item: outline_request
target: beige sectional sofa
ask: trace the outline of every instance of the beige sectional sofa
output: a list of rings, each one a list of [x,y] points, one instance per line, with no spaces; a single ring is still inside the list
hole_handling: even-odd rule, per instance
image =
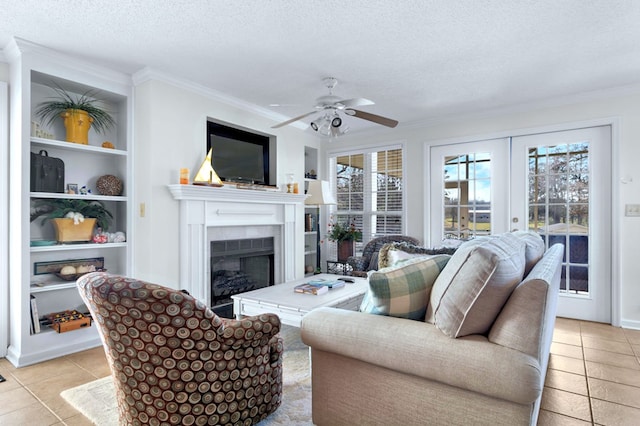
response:
[[[428,307],[424,320],[414,320],[398,317],[398,300],[395,306],[379,297],[373,303],[388,304],[379,308],[383,315],[327,308],[312,311],[303,318],[301,330],[302,340],[311,347],[312,367],[312,400],[313,422],[318,425],[416,425],[435,424],[458,425],[482,424],[493,425],[534,425],[537,421],[553,332],[564,247],[558,244],[546,250],[535,249],[537,234],[505,234],[497,237],[475,240],[461,246],[434,281],[426,285]],[[420,260],[375,272],[388,278],[391,286],[398,282],[398,271],[416,270],[423,266]],[[364,300],[363,309],[372,304],[371,300]],[[370,274],[370,281],[381,280]]]

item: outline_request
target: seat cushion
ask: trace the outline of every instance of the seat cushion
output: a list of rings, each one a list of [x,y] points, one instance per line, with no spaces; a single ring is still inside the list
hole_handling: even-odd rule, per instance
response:
[[[450,337],[460,337],[472,334],[483,334],[487,333],[512,291],[522,279],[525,265],[525,244],[520,238],[508,233],[493,238],[480,238],[464,243],[453,255],[450,261],[434,283],[425,321],[432,323]]]
[[[395,267],[385,268],[378,271],[369,272],[369,289],[362,302],[360,310],[367,313],[419,320],[423,320],[425,315],[432,285],[449,260],[450,255],[438,255],[427,258],[418,258],[406,261]]]

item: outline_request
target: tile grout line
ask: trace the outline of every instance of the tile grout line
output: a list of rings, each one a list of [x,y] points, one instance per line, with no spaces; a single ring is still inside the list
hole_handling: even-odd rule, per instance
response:
[[[580,339],[582,355],[583,365],[585,374],[584,378],[586,382],[587,399],[588,403],[591,420],[591,424],[595,426],[595,417],[594,417],[592,401],[589,377],[588,373],[586,356],[585,352],[584,343],[582,332],[582,323],[580,320],[579,324],[580,330]]]
[[[26,391],[30,394],[36,399],[38,403],[46,409],[57,418],[59,422],[66,424],[62,418],[43,401],[25,384],[17,377],[12,373],[9,373],[18,384]]]
[[[634,406],[617,402],[607,401],[609,400],[594,397],[593,399],[626,407],[634,409],[639,409],[640,407]],[[607,382],[630,387],[636,388],[640,388],[640,386],[636,386],[618,382],[619,381],[604,379],[594,378],[594,379]],[[631,347],[633,352],[632,345],[627,336],[623,331],[623,334],[628,343]],[[618,366],[607,364],[601,363],[597,363],[599,364],[621,368],[628,368],[626,367]],[[590,397],[589,402],[591,408],[591,399]],[[601,339],[604,340],[611,340],[609,339]],[[586,371],[586,365],[585,366],[585,373]],[[586,358],[584,363],[586,364]],[[589,382],[587,379],[587,385]],[[592,416],[593,419],[593,413]]]
[[[595,425],[591,408],[591,402],[590,402],[588,385],[584,355],[584,351],[581,333],[579,329],[578,333],[580,337],[580,346],[582,353],[582,358],[584,371],[584,375],[563,370],[548,367],[548,369],[551,369],[555,371],[559,371],[564,373],[573,374],[583,377],[587,383],[587,400],[589,405],[591,421],[591,426]],[[585,420],[581,419],[581,418],[558,412],[549,410],[545,410],[567,418],[573,419],[584,422]],[[545,385],[544,387],[561,391],[576,395],[584,396],[584,395],[563,389],[550,387]],[[561,343],[572,346],[579,347],[570,343],[565,343],[556,341],[555,343]],[[577,359],[572,357],[563,355],[558,356],[564,356],[568,358]],[[553,343],[553,337],[552,340]]]

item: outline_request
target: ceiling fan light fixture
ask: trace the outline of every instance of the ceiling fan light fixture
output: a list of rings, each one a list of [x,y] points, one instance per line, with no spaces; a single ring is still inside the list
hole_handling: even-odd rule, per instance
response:
[[[332,77],[328,77],[322,80],[329,91],[329,95],[322,96],[316,99],[315,111],[310,111],[301,115],[272,126],[272,128],[279,128],[309,116],[315,114],[320,110],[325,112],[325,116],[309,123],[313,130],[326,136],[332,136],[331,128],[336,129],[342,128],[343,120],[337,113],[342,110],[346,115],[369,121],[375,123],[392,128],[397,127],[398,121],[385,117],[364,111],[353,109],[355,107],[369,105],[373,105],[374,101],[364,98],[341,99],[340,97],[333,95],[333,90],[338,82],[336,78]],[[344,131],[338,133],[343,135]],[[327,129],[323,129],[326,125]]]
[[[326,136],[330,136],[331,134],[331,130],[330,121],[329,121],[325,118],[323,121],[322,125],[319,127],[318,132],[323,135]]]
[[[329,137],[336,138],[345,134],[348,132],[349,128],[348,126],[343,126],[339,128],[337,127],[331,127]]]

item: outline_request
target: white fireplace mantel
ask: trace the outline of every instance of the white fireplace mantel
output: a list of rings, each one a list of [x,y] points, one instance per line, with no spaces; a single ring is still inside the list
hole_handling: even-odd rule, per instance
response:
[[[174,199],[180,202],[179,244],[180,248],[180,288],[186,290],[195,297],[209,304],[211,300],[209,231],[216,228],[233,227],[276,226],[279,233],[276,239],[279,243],[275,251],[275,283],[296,280],[296,255],[303,252],[301,239],[296,237],[296,229],[303,229],[304,202],[306,194],[290,194],[278,191],[266,191],[225,187],[212,187],[176,184],[167,186]]]

